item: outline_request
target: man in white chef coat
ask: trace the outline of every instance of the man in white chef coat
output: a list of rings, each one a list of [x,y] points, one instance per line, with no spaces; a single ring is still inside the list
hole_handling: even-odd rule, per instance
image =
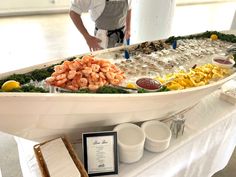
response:
[[[131,0],[72,0],[70,11],[70,16],[75,25],[80,32],[84,37],[91,51],[95,51],[104,48],[108,48],[116,46],[122,44],[124,39],[130,39],[130,32],[131,10]],[[82,21],[81,16],[82,13],[88,12],[89,11],[92,19],[95,23],[95,36],[89,34]]]

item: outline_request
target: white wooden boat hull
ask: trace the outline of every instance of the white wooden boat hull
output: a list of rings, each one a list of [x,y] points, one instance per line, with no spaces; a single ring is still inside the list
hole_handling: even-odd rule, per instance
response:
[[[72,135],[73,139],[80,139],[80,132],[87,131],[101,130],[106,126],[113,126],[120,123],[127,122],[136,122],[154,119],[163,119],[173,114],[192,106],[201,100],[205,96],[218,89],[222,84],[236,76],[236,72],[234,74],[224,79],[209,85],[178,91],[140,94],[71,94],[29,93],[0,93],[0,116],[1,122],[0,127],[0,131],[6,132],[18,136],[28,139],[39,141],[54,137],[63,134],[67,134]]]

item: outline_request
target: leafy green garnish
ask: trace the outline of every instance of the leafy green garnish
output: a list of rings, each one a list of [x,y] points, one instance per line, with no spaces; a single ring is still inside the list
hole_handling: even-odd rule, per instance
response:
[[[37,81],[41,81],[47,78],[48,77],[50,77],[52,73],[50,72],[46,69],[38,69],[34,70],[32,73],[31,71],[31,76],[32,80]]]
[[[8,92],[33,92],[36,93],[34,92],[41,93],[45,93],[49,92],[40,87],[36,87],[30,84],[31,85],[25,85],[19,88],[16,88]],[[4,92],[4,91],[0,89],[0,92]]]
[[[159,90],[155,92],[164,92],[171,91],[165,86],[164,86]],[[154,93],[149,91],[148,91],[144,89],[138,89],[138,93]]]
[[[64,93],[81,93],[79,94],[88,93],[94,93],[92,92],[88,89],[80,89],[76,91],[71,91],[73,90],[69,91],[65,91]]]
[[[166,40],[164,41],[167,43],[172,44],[174,41],[182,39],[192,39],[196,38],[194,39],[205,38],[210,38],[212,34],[216,34],[220,40],[229,42],[234,43],[236,43],[236,36],[232,34],[226,34],[215,31],[206,31],[206,32],[198,34],[185,36],[176,36],[178,37],[172,36],[170,37]]]
[[[110,86],[102,86],[104,87],[100,87],[96,92],[97,93],[105,94],[108,93],[112,94],[125,93],[129,93],[129,92],[123,89],[117,88]]]
[[[4,85],[2,84],[9,80],[13,80],[17,81],[21,84],[25,84],[29,82],[30,82],[31,78],[32,77],[28,74],[14,74],[10,76],[5,79],[1,80],[0,81],[0,86]]]

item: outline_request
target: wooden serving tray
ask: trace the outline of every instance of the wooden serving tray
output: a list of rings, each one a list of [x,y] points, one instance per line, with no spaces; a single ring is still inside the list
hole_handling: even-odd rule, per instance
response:
[[[45,144],[59,138],[57,138],[35,145],[34,148],[35,155],[40,169],[42,177],[50,177],[49,171],[47,167],[47,165],[41,152],[41,148],[40,147]],[[68,139],[65,137],[61,137],[61,138],[65,145],[72,159],[79,171],[81,175],[81,177],[88,177],[88,175],[82,163],[79,159],[76,153]]]

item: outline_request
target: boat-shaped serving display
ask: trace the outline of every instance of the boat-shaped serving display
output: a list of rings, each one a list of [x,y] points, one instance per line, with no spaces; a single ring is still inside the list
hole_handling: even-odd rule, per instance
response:
[[[0,80],[1,90],[0,95],[1,99],[0,114],[1,121],[0,130],[12,134],[32,140],[40,140],[61,134],[71,134],[84,131],[91,127],[93,130],[98,127],[112,126],[124,122],[138,122],[153,119],[163,119],[182,111],[196,104],[205,96],[219,88],[222,84],[236,76],[235,63],[234,59],[236,38],[234,35],[227,35],[216,32],[206,32],[197,35],[182,37],[172,37],[166,40],[148,42],[132,45],[128,47],[119,47],[96,52],[92,54],[81,55],[68,59],[64,59],[12,72],[6,73],[0,76]],[[128,50],[130,54],[130,59],[124,59],[124,50]],[[220,62],[220,66],[211,61]]]

